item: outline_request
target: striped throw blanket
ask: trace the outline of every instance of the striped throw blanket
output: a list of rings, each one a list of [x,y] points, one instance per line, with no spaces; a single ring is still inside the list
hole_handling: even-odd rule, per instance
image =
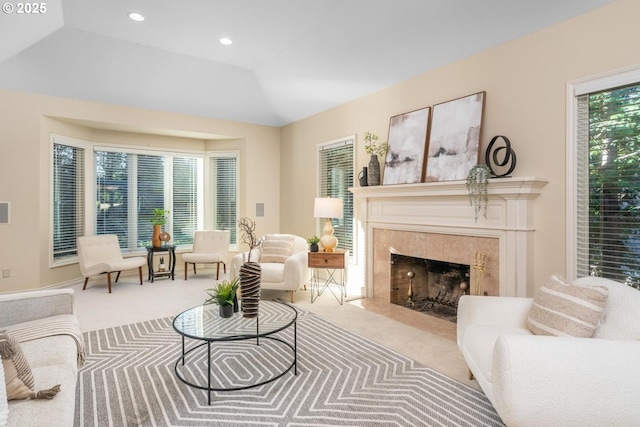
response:
[[[86,357],[84,344],[79,324],[77,319],[74,315],[64,314],[13,325],[5,328],[19,342],[24,342],[43,338],[56,335],[70,335],[75,341],[77,346],[78,354],[77,358],[78,368],[84,364]]]

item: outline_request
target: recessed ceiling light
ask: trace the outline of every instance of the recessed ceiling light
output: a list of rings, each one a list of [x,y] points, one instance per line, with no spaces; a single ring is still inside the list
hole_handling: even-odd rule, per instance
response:
[[[144,16],[141,14],[136,12],[132,12],[129,14],[130,19],[140,22],[145,20]]]
[[[222,44],[225,45],[231,45],[233,43],[231,39],[227,38],[222,38],[218,41]]]

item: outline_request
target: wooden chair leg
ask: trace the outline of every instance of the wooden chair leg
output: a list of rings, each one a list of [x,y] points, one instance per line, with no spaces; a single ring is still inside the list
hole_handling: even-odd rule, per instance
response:
[[[194,261],[193,265],[194,275],[195,275],[197,274],[196,269],[196,264]]]
[[[108,288],[108,292],[111,293],[112,293],[111,286],[111,273],[109,272],[107,272]]]
[[[184,269],[184,280],[187,281],[188,264],[189,263],[185,262]]]
[[[217,265],[216,281],[217,280],[219,280],[220,263],[220,262],[216,263]]]
[[[82,290],[85,290],[89,279],[89,277],[86,277],[84,282],[84,286],[83,286]]]
[[[226,263],[222,262],[224,271],[224,274],[228,273],[227,272],[226,267]]]
[[[115,281],[117,283],[118,280],[120,275],[121,271],[118,271]]]
[[[143,285],[142,271],[142,267],[140,265],[139,269],[139,273],[140,285]]]
[[[472,371],[469,368],[468,371],[468,379],[470,380],[474,380],[474,376]]]
[[[293,290],[289,291],[290,293],[290,299],[291,303],[294,303],[294,291]]]

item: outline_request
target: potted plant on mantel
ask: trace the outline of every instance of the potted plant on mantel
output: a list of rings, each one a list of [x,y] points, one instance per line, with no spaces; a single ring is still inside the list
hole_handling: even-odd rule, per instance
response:
[[[364,140],[365,142],[365,150],[367,154],[370,154],[370,158],[367,175],[367,182],[369,186],[380,185],[380,164],[378,159],[378,155],[384,156],[387,152],[388,146],[386,142],[378,144],[379,137],[373,133],[365,132]]]
[[[153,234],[152,243],[153,247],[157,248],[161,246],[160,233],[161,235],[161,229],[164,224],[166,224],[167,218],[170,211],[162,208],[154,208],[152,216],[150,220],[153,225]]]
[[[220,317],[225,318],[232,317],[234,310],[234,306],[237,300],[237,293],[239,285],[239,281],[238,278],[231,280],[224,280],[215,287],[207,290],[206,291],[209,296],[205,301],[203,305],[206,305],[214,303],[219,306],[219,313]]]

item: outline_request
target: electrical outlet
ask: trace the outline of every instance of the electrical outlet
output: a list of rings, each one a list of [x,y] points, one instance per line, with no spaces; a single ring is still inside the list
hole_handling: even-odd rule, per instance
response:
[[[10,278],[10,269],[3,269],[2,272],[2,278]]]

